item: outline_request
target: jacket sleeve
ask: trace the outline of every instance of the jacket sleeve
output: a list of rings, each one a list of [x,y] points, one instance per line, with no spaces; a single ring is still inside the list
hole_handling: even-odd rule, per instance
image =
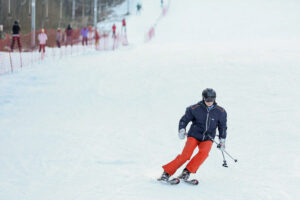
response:
[[[221,116],[219,121],[218,124],[219,138],[226,139],[227,133],[227,114],[225,110],[224,109],[221,113]]]
[[[182,116],[179,122],[179,130],[183,128],[186,129],[186,127],[190,121],[191,121],[195,118],[194,117],[191,111],[191,107],[188,107],[186,110],[185,114]]]

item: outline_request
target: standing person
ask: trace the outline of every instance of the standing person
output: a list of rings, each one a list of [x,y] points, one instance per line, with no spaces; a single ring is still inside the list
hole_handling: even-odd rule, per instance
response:
[[[42,27],[41,32],[38,36],[39,44],[40,44],[39,48],[39,52],[41,52],[42,49],[44,54],[45,52],[45,50],[46,42],[48,38],[45,32],[45,28],[44,30]]]
[[[71,25],[69,24],[66,29],[65,31],[66,37],[66,45],[70,44],[72,47],[73,43],[73,31]]]
[[[218,146],[222,151],[225,149],[225,144],[227,125],[227,114],[225,110],[216,103],[216,93],[212,88],[208,88],[202,91],[202,100],[198,103],[187,108],[185,113],[179,122],[179,138],[184,140],[187,135],[187,140],[184,148],[181,154],[178,155],[174,160],[167,164],[163,166],[164,171],[162,175],[159,180],[168,181],[170,176],[171,176],[187,161],[190,160],[179,177],[179,179],[188,180],[190,173],[196,173],[201,164],[205,161],[208,156],[213,143],[213,139],[215,138],[216,134],[216,130],[218,127],[219,134],[219,138],[220,142]],[[190,161],[193,152],[196,147],[198,147],[199,151]],[[187,134],[186,132],[186,128],[189,122],[193,122]]]
[[[13,51],[15,41],[17,41],[18,46],[19,48],[20,53],[21,51],[21,47],[22,49],[21,45],[20,38],[19,32],[20,34],[21,29],[18,23],[18,21],[15,21],[13,26],[12,29],[12,40],[11,47],[11,51]]]
[[[113,34],[113,38],[117,37],[116,36],[116,25],[114,23],[112,27]]]
[[[100,36],[96,28],[95,31],[95,45],[97,49],[98,43],[99,45]]]
[[[0,25],[0,39],[4,38],[3,29],[3,25]]]
[[[86,26],[81,29],[82,43],[83,47],[84,45],[85,43],[87,46],[88,42],[88,35],[89,31],[87,27]]]
[[[140,13],[142,6],[140,3],[137,3],[136,7],[137,9],[137,14],[141,14]]]
[[[94,28],[91,26],[89,26],[88,29],[88,44],[92,44],[92,41],[95,36]],[[96,28],[95,29],[96,31]]]
[[[126,30],[126,22],[125,18],[123,18],[122,23],[122,32],[124,29],[125,35],[127,31]]]
[[[61,47],[62,33],[60,28],[58,28],[56,34],[56,43],[58,48],[60,48]]]

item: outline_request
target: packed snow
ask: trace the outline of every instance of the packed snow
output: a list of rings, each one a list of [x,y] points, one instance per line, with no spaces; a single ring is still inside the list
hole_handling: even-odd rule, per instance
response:
[[[169,10],[166,16],[157,21],[161,12],[160,1],[144,0],[142,14],[128,16],[128,38],[130,45],[115,51],[102,52],[94,51],[57,60],[46,60],[24,68],[17,72],[0,76],[0,200],[69,200],[111,200],[194,199],[225,200],[294,200],[299,198],[300,174],[300,137],[298,128],[300,123],[300,107],[297,101],[300,96],[300,55],[300,2],[295,0],[227,0],[197,0],[171,1]],[[225,149],[239,162],[235,163],[226,156],[229,168],[222,167],[222,154],[214,145],[207,160],[192,177],[199,180],[199,186],[192,186],[182,183],[175,186],[165,185],[155,180],[162,174],[162,167],[182,151],[185,141],[177,139],[178,122],[186,107],[201,100],[201,91],[209,86],[216,90],[218,104],[225,108],[228,114],[228,132]],[[144,44],[145,32],[156,22],[155,39]],[[177,171],[176,177],[184,166]]]

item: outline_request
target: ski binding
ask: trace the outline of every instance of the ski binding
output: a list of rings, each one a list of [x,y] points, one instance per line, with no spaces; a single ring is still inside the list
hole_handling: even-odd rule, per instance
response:
[[[170,180],[163,180],[159,178],[160,179],[156,179],[159,181],[172,185],[176,185],[180,183],[180,180],[178,178],[174,178]]]

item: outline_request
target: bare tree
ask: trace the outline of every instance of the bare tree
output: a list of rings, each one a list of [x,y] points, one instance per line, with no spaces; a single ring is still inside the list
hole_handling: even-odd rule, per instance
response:
[[[92,0],[36,0],[36,28],[39,29],[43,27],[47,29],[55,29],[58,27],[64,27],[71,23],[74,28],[79,27],[83,25],[93,25],[94,11],[93,7],[95,2]],[[11,27],[14,21],[18,20],[22,28],[22,33],[29,33],[31,26],[31,0],[0,0],[0,25],[3,25],[4,32],[11,33]],[[102,14],[99,19],[101,20],[105,19],[110,12],[111,8],[119,4],[124,2],[126,0],[98,0],[98,10]],[[104,8],[105,9],[105,13],[103,13]],[[102,5],[106,5],[105,7]]]

